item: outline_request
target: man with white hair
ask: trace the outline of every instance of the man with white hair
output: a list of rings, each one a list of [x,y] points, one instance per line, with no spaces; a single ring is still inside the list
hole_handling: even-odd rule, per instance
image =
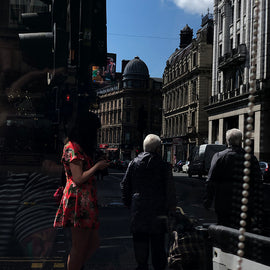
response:
[[[131,209],[131,221],[130,228],[133,235],[134,251],[136,260],[138,265],[137,270],[148,270],[148,264],[149,250],[151,250],[152,264],[155,270],[165,270],[167,263],[167,259],[165,245],[165,236],[167,229],[167,218],[169,214],[175,212],[176,204],[176,199],[171,167],[161,157],[161,141],[158,135],[153,134],[149,134],[145,139],[143,143],[144,152],[140,153],[135,159],[130,162],[124,177],[120,185],[122,193],[122,198],[125,205]]]
[[[211,207],[213,200],[217,219],[217,224],[235,228],[239,227],[241,207],[242,192],[244,163],[245,161],[245,150],[241,147],[243,134],[239,129],[234,128],[226,131],[226,140],[228,148],[223,151],[216,153],[213,157],[206,184],[206,194],[204,202],[204,205],[207,209]],[[255,156],[251,153],[250,166],[250,174],[248,204],[247,220],[247,229],[251,231],[257,229],[262,226],[261,216],[262,204],[260,190],[262,179],[261,173],[258,161]]]

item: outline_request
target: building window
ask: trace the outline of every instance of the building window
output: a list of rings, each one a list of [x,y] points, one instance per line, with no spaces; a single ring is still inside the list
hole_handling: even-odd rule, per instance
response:
[[[223,56],[222,55],[222,44],[220,44],[219,47],[219,57]]]
[[[185,89],[184,98],[184,105],[187,105],[188,103],[188,89],[186,85]]]
[[[194,110],[191,115],[191,126],[194,127],[195,127],[196,119],[196,115]]]
[[[111,114],[111,124],[114,124],[115,120],[113,111]]]
[[[126,106],[130,106],[131,104],[131,100],[132,99],[128,98],[126,100]]]
[[[177,125],[176,124],[176,120],[177,120],[175,116],[173,119],[173,136],[176,136],[176,129]]]
[[[128,82],[127,80],[127,88],[132,88],[133,86],[133,81],[129,80]]]
[[[237,48],[240,44],[240,33],[238,33],[237,36]]]
[[[118,114],[118,123],[121,123],[121,111],[119,111]]]
[[[183,89],[181,89],[180,100],[180,106],[183,106],[183,94],[184,96],[183,92],[184,93]]]
[[[136,88],[143,88],[145,86],[144,81],[136,80],[134,81],[133,82],[133,87]]]
[[[219,31],[221,32],[223,29],[223,21],[224,17],[223,14],[220,14],[219,19]]]
[[[112,143],[112,130],[109,130],[109,142]]]
[[[196,67],[197,65],[197,55],[196,51],[193,55],[193,67]]]
[[[183,129],[183,134],[186,134],[187,128],[187,116],[188,115],[184,114],[184,118]]]
[[[234,6],[232,3],[231,10],[231,18],[230,23],[233,24],[234,18]]]
[[[218,90],[217,88],[219,94],[220,92],[221,94],[221,81],[218,81]]]
[[[117,132],[117,142],[120,143],[120,129],[118,127]]]
[[[160,83],[156,83],[155,81],[154,85],[154,89],[157,90],[161,89],[161,84]]]
[[[130,111],[126,111],[126,122],[129,123],[130,121]]]
[[[195,79],[192,83],[192,101],[195,101],[197,98],[197,84]]]
[[[125,134],[125,143],[129,143],[130,141],[130,134],[131,133],[127,132]]]
[[[241,0],[238,0],[238,8],[237,19],[240,19],[241,17]]]

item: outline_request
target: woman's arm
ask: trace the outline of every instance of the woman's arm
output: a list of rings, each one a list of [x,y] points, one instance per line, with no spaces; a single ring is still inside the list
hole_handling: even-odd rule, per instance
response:
[[[81,185],[85,182],[89,180],[90,177],[94,175],[97,170],[102,170],[108,167],[109,163],[105,160],[102,160],[98,162],[92,167],[86,171],[83,171],[83,164],[82,160],[75,160],[70,163],[70,168],[72,175],[73,181],[74,181],[76,185],[80,186]]]

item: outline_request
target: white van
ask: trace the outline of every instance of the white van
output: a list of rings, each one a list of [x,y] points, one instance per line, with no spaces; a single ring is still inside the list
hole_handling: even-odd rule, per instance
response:
[[[200,145],[193,156],[193,157],[190,161],[188,172],[189,177],[192,177],[193,175],[197,175],[201,178],[203,175],[207,175],[211,165],[212,157],[213,157],[215,153],[222,151],[226,149],[226,145],[218,144],[202,144],[204,145]]]

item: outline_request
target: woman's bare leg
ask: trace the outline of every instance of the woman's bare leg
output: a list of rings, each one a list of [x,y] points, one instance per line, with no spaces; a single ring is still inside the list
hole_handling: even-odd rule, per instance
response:
[[[67,264],[67,269],[70,270],[80,270],[84,264],[85,262],[85,255],[89,247],[89,243],[90,235],[92,231],[88,229],[80,228],[71,228],[72,236],[72,245],[70,253],[68,257]]]
[[[90,258],[93,254],[99,247],[100,245],[100,241],[99,234],[98,230],[91,230],[89,234],[88,246],[86,250],[85,257],[85,262],[90,259]]]

